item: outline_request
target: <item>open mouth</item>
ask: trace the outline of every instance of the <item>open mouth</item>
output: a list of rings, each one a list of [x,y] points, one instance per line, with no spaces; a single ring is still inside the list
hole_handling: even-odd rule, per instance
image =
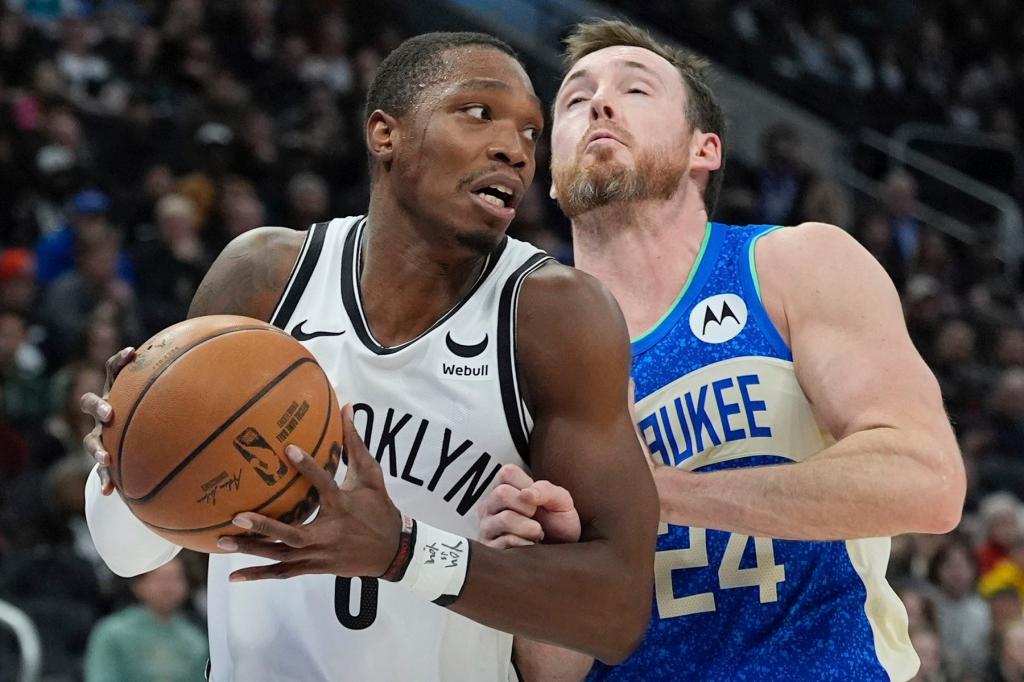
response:
[[[473,193],[489,204],[499,208],[505,208],[509,207],[514,196],[514,191],[506,185],[495,183],[474,191]]]

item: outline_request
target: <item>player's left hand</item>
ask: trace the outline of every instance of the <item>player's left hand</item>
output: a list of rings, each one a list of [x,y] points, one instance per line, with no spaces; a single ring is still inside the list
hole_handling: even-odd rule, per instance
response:
[[[230,581],[247,581],[271,578],[284,578],[307,574],[332,574],[345,577],[379,576],[386,571],[398,548],[401,529],[401,515],[387,494],[381,469],[378,463],[369,453],[354,427],[351,406],[345,406],[342,412],[344,450],[349,468],[340,487],[331,475],[298,447],[290,444],[285,450],[291,462],[319,493],[320,507],[316,519],[306,525],[292,526],[253,512],[239,513],[233,521],[237,526],[251,530],[252,536],[221,537],[217,544],[222,550],[259,556],[277,561],[273,564],[242,569],[231,573]]]

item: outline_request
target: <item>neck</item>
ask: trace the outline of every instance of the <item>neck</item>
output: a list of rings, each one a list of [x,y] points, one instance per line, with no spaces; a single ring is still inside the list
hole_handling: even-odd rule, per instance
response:
[[[572,219],[572,229],[576,267],[598,278],[616,298],[623,312],[631,338],[636,338],[650,330],[676,300],[695,262],[704,238],[708,217],[701,200],[684,192],[685,196],[663,201],[634,202],[600,207]]]
[[[394,346],[416,338],[467,295],[479,276],[486,258],[459,245],[444,227],[427,225],[392,202],[371,197],[364,242],[361,246],[363,267],[359,282],[364,312],[373,335],[383,345]]]

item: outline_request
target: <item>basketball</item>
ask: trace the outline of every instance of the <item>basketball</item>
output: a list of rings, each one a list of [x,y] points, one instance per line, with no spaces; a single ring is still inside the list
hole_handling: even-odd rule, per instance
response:
[[[288,443],[297,445],[333,475],[341,459],[341,412],[331,384],[309,351],[280,329],[261,321],[240,316],[214,315],[184,321],[159,332],[140,347],[133,361],[120,371],[108,395],[114,417],[103,429],[102,440],[111,457],[110,473],[117,490],[133,513],[153,531],[180,546],[203,552],[218,552],[217,537],[246,532],[231,523],[235,514],[249,510],[289,523],[302,523],[318,504],[317,492],[283,454]]]

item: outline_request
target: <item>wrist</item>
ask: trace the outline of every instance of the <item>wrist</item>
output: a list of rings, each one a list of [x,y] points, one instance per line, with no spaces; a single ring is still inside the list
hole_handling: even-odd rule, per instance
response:
[[[460,597],[466,581],[470,556],[470,544],[467,538],[442,530],[402,515],[402,530],[398,549],[392,562],[379,578],[398,584],[438,605],[449,606]]]
[[[682,488],[685,484],[686,479],[693,474],[684,470],[663,465],[654,468],[652,472],[659,500],[661,519],[673,524],[675,519],[684,518],[684,513],[680,506],[680,501],[685,499],[685,492]]]
[[[400,582],[405,575],[411,561],[416,535],[417,524],[415,519],[404,514],[400,514],[401,523],[399,540],[398,545],[391,561],[379,578],[391,582]]]

